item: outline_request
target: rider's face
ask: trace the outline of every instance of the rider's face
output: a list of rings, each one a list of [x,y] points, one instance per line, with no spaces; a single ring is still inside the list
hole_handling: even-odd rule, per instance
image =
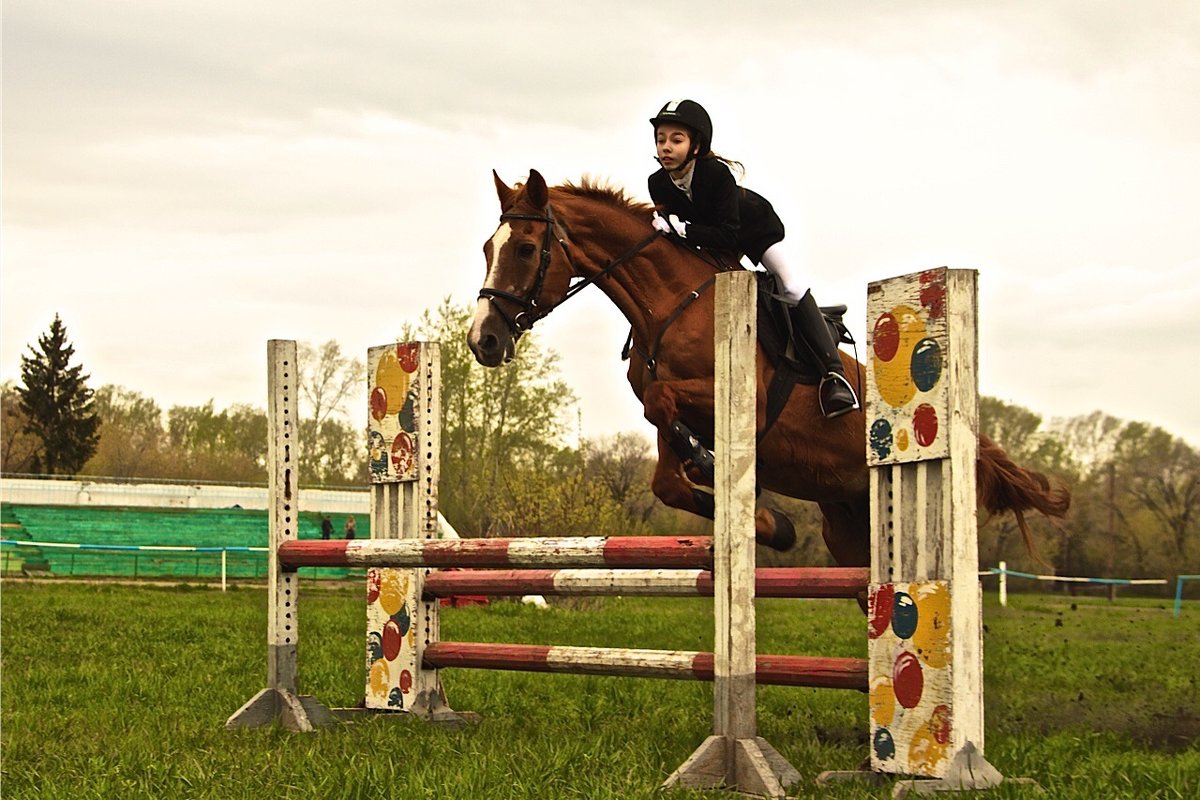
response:
[[[669,171],[678,170],[686,163],[693,147],[689,130],[685,127],[668,123],[662,123],[656,129],[656,148],[659,161],[662,166]]]

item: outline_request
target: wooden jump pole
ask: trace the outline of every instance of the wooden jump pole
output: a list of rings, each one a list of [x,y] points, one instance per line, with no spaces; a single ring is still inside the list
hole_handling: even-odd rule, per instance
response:
[[[289,541],[280,546],[280,560],[287,568],[325,566],[425,567],[464,567],[566,567],[681,568],[711,566],[713,560],[711,540],[706,537],[543,537],[539,538],[429,540],[399,539]]]
[[[715,680],[715,656],[712,652],[668,651],[645,649],[455,642],[440,642],[426,647],[425,662],[430,667],[454,667],[632,677],[668,678],[686,680]],[[855,690],[865,692],[867,687],[867,665],[864,659],[786,655],[757,655],[755,659],[755,684]]]
[[[682,787],[723,788],[771,798],[785,798],[787,787],[799,780],[799,773],[764,739],[757,735],[756,704],[756,637],[754,600],[756,463],[756,422],[757,282],[752,272],[738,271],[718,275],[715,292],[714,335],[715,354],[714,425],[715,440],[714,599],[715,638],[714,649],[714,733],[664,782],[664,788]]]
[[[712,596],[714,583],[711,569],[632,569],[626,570],[562,569],[482,570],[439,571],[427,577],[424,586],[426,594],[435,597],[449,597],[457,595],[518,596],[533,594],[552,596],[607,595],[682,596]],[[755,571],[755,597],[802,598],[854,598],[866,590],[869,580],[869,570],[865,568],[760,568]]]

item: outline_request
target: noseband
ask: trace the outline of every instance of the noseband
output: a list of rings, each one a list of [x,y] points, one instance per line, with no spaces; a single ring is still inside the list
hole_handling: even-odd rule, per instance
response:
[[[551,207],[547,205],[545,215],[508,213],[501,214],[500,221],[529,221],[545,223],[537,274],[531,286],[523,296],[498,289],[486,287],[480,288],[478,299],[487,299],[506,322],[514,340],[530,329],[534,324],[587,286],[608,275],[662,235],[658,230],[639,242],[628,251],[610,262],[592,277],[584,277],[570,286],[565,294],[559,301],[543,307],[538,305],[538,296],[542,290],[551,260],[551,238],[557,223]],[[581,274],[564,237],[554,236],[576,275]],[[514,304],[521,309],[514,316],[510,316],[499,303],[495,302],[499,298]]]

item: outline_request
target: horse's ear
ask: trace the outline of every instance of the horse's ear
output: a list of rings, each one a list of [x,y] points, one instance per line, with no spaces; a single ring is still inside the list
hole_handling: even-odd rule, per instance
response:
[[[548,191],[546,183],[542,175],[535,169],[531,169],[525,188],[530,203],[537,208],[544,208],[548,203]]]
[[[507,208],[513,196],[516,192],[503,181],[495,170],[493,170],[494,181],[502,208]]]

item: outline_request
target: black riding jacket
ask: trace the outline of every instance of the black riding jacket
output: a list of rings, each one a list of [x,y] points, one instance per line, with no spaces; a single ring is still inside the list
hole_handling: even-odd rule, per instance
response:
[[[757,265],[766,249],[784,239],[784,225],[768,201],[753,191],[738,186],[728,166],[718,158],[702,158],[696,160],[691,185],[692,199],[672,181],[670,174],[663,168],[648,176],[650,197],[665,217],[673,213],[687,223],[686,243],[707,249],[745,254]]]

